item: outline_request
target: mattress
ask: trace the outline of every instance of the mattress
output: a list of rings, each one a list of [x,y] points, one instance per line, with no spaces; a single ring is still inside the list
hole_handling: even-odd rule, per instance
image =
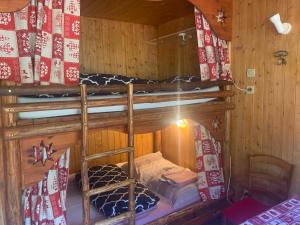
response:
[[[64,109],[62,110],[53,110],[41,111],[25,112],[18,113],[19,119],[33,119],[54,117],[80,114],[80,109]],[[172,101],[152,103],[142,103],[133,105],[134,110],[145,109],[157,108],[175,106],[204,103],[211,101],[216,98],[206,98],[204,99],[182,100],[176,101]],[[74,97],[42,98],[22,97],[17,98],[18,103],[35,103],[46,102],[65,101],[69,101],[80,100],[80,97]],[[135,96],[160,96],[174,94],[175,96],[181,94],[192,93],[211,92],[220,91],[218,86],[208,88],[199,90],[188,91],[174,92],[147,93],[149,94],[135,94]],[[127,106],[121,105],[115,105],[117,106],[97,107],[89,108],[87,113],[93,113],[114,112],[125,111]],[[90,96],[87,98],[93,100],[98,99],[107,99],[124,97],[126,95],[114,95],[106,96]]]
[[[181,195],[182,193],[182,198],[177,202],[173,206],[167,199],[160,195],[160,200],[157,205],[157,206],[142,213],[137,215],[136,220],[136,225],[143,225],[183,208],[200,200],[199,193],[190,190],[196,190],[196,184],[190,184],[195,186],[195,188],[188,187],[182,190]],[[82,196],[80,191],[75,181],[75,177],[71,175],[69,179],[67,194],[67,200],[66,204],[67,210],[67,220],[69,225],[82,225]],[[97,211],[94,207],[90,206],[91,222],[95,222],[101,220],[106,218]],[[124,222],[122,223],[118,223],[118,225],[125,224]]]

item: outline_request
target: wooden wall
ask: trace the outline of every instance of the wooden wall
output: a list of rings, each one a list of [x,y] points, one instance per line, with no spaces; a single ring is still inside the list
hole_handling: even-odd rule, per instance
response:
[[[80,57],[81,72],[91,72],[114,73],[142,78],[153,79],[164,79],[176,75],[182,75],[199,74],[199,67],[197,51],[197,44],[196,31],[194,30],[187,32],[186,40],[182,46],[180,39],[176,34],[170,37],[156,40],[157,37],[163,37],[185,29],[195,27],[194,17],[193,13],[158,26],[152,26],[102,19],[98,19],[81,17],[81,30]]]
[[[80,54],[80,58],[81,72],[92,72],[113,73],[144,78],[150,78],[155,79],[157,75],[157,52],[156,45],[148,42],[157,36],[157,29],[153,26],[136,24],[109,20],[81,17],[81,31]]]
[[[127,134],[122,132],[114,131],[106,129],[97,129],[89,131],[88,142],[88,155],[93,154],[119,148],[127,147]],[[139,134],[134,136],[135,156],[136,157],[147,154],[153,152],[153,133],[148,133],[146,134]],[[70,173],[79,172],[81,167],[80,166],[80,142],[77,143],[72,146],[70,165]],[[97,160],[92,161],[92,163],[88,166],[92,166],[100,164],[106,164],[110,163],[114,164],[122,162],[127,161],[127,154],[123,154],[117,155],[113,157],[109,157]]]
[[[196,163],[194,143],[193,130],[191,124],[192,123],[189,119],[188,121],[187,127],[181,128],[174,124],[171,125],[163,129],[161,134],[162,140],[162,153],[164,157],[176,164],[185,167],[192,169],[190,170],[195,170],[195,161]]]
[[[171,36],[167,36],[186,29],[195,27],[195,23],[194,14],[189,14],[189,15],[179,18],[158,26],[158,37],[163,37],[162,39],[158,39],[157,43],[158,47],[158,70],[159,78],[164,79],[176,75],[195,75],[200,74],[199,64],[198,60],[197,41],[197,37],[196,30],[194,29],[186,33],[186,41],[181,43],[181,40],[177,34]]]
[[[247,181],[246,177],[247,169],[247,155],[256,153],[273,155],[288,161],[294,165],[295,169],[290,194],[300,194],[300,83],[300,25],[299,20],[300,4],[300,0],[278,0],[274,1],[266,0],[233,0],[233,7],[232,69],[234,78],[238,84],[243,87],[247,85],[255,85],[256,90],[254,95],[246,95],[238,91],[234,101],[236,104],[236,108],[232,113],[231,151],[233,159],[233,182],[235,190],[240,190],[241,184],[246,185]],[[268,18],[278,12],[279,12],[283,21],[287,21],[291,23],[293,27],[292,33],[286,35],[278,35]],[[287,66],[276,65],[276,60],[273,56],[273,52],[286,49],[289,53]],[[246,68],[255,68],[257,72],[256,78],[246,78]]]

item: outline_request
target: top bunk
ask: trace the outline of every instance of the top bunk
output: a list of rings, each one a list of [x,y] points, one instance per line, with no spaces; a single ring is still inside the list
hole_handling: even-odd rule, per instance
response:
[[[226,90],[226,87],[232,83],[228,81],[203,82],[199,81],[190,82],[186,82],[180,79],[170,79],[174,82],[161,82],[153,81],[149,84],[139,83],[143,80],[134,79],[133,90],[136,94],[133,95],[135,133],[144,133],[154,131],[167,125],[181,118],[190,118],[196,120],[214,119],[216,114],[222,114],[227,110],[233,109],[234,105],[225,100],[235,94],[230,90]],[[4,139],[10,140],[33,137],[39,135],[48,135],[76,131],[80,131],[80,109],[81,105],[80,94],[80,86],[75,86],[67,89],[68,95],[73,97],[57,97],[66,95],[66,88],[62,86],[53,86],[45,87],[43,86],[26,88],[14,86],[1,88],[0,95],[5,96],[19,96],[17,103],[12,103],[2,104],[3,113],[14,115],[17,126],[4,128]],[[87,92],[90,95],[88,103],[89,113],[89,128],[101,128],[124,129],[126,124],[127,112],[127,85],[122,84],[114,84],[112,85],[88,85]],[[43,96],[52,95],[55,94],[55,98],[36,98]],[[52,111],[45,116],[44,112]],[[151,93],[145,94],[145,90]],[[69,114],[67,110],[73,110]],[[191,77],[185,81],[190,81]]]

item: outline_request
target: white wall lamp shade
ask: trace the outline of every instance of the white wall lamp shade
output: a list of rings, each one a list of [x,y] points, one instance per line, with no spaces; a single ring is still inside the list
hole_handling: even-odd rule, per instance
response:
[[[270,18],[270,20],[274,25],[276,29],[279,34],[287,34],[291,31],[292,27],[290,23],[282,23],[281,20],[279,13],[276,14]]]

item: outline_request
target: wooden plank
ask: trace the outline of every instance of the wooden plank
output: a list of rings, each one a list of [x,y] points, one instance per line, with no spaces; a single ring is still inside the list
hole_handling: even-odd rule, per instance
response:
[[[129,180],[134,180],[135,178],[135,173],[134,154],[134,136],[133,115],[133,85],[129,83],[128,88],[127,96],[128,98],[127,110],[128,116],[127,114],[128,120],[128,127],[127,125],[128,133],[128,147],[129,147],[133,148],[133,151],[128,152],[128,176]],[[131,213],[131,216],[129,222],[130,225],[134,225],[135,223],[135,184],[136,183],[132,182],[129,185],[129,194],[128,199],[129,203],[128,208]]]
[[[147,96],[133,96],[135,104],[142,103],[151,103],[172,101],[189,100],[194,99],[215,98],[219,98],[230,97],[234,95],[234,91],[216,91],[214,92],[210,92],[192,93],[172,95]],[[56,101],[49,103],[50,102],[38,103],[29,103],[7,104],[3,105],[3,111],[13,113],[24,112],[40,111],[49,110],[69,109],[73,108],[76,109],[80,108],[80,101]],[[87,108],[98,107],[110,106],[121,105],[126,105],[126,97],[121,97],[119,98],[92,100],[87,103]]]
[[[155,92],[164,91],[179,91],[187,89],[191,90],[194,88],[199,88],[203,89],[215,86],[224,86],[233,84],[229,81],[204,81],[200,82],[181,83],[179,87],[177,83],[172,84],[168,83],[144,84],[134,84],[134,92],[141,91]],[[17,96],[28,95],[51,94],[65,94],[66,90],[65,86],[59,85],[45,86],[41,86],[23,85],[22,87],[18,86],[8,87],[2,87],[0,90],[0,96]],[[110,85],[108,86],[92,86],[88,88],[88,93],[97,93],[108,94],[121,92],[122,93],[126,93],[126,85]],[[72,87],[68,87],[67,94],[79,94],[80,90],[80,87],[76,86]]]
[[[196,29],[191,29],[186,32],[186,39],[183,43],[176,32],[179,32],[188,28],[195,27],[194,12],[184,17],[174,20],[165,23],[158,26],[158,37],[166,36],[163,38],[158,38],[156,42],[158,46],[158,73],[159,79],[165,79],[175,75],[200,75],[198,56],[198,49],[197,36]]]
[[[5,162],[5,155],[3,139],[2,134],[0,137],[0,224],[6,225],[6,208],[5,206],[7,205],[6,200],[6,174],[5,167],[6,169]],[[2,97],[0,97],[0,107],[2,107]],[[2,130],[2,119],[0,119],[0,127]],[[2,110],[0,110],[0,118],[2,118]]]
[[[128,148],[123,148],[114,150],[101,153],[90,155],[85,158],[87,161],[92,160],[93,160],[104,157],[108,157],[119,154],[133,151],[134,149],[131,147],[126,147]]]
[[[3,144],[5,154],[6,178],[6,190],[7,202],[6,207],[7,224],[22,225],[22,213],[21,196],[22,192],[21,187],[21,156],[19,148],[19,142],[16,140],[12,140],[10,141],[4,141],[4,146]],[[15,116],[9,113],[9,114],[2,112],[2,123],[3,127],[15,127]],[[12,103],[16,103],[16,97],[7,97],[2,99],[2,104]]]
[[[87,101],[87,96],[86,85],[82,85],[81,88],[81,130],[82,134],[81,159],[81,170],[82,188],[83,196],[82,194],[83,208],[83,224],[85,225],[89,225],[90,221],[90,210],[89,199],[87,195],[86,195],[89,191],[89,184],[88,169],[88,165],[86,160],[88,145],[88,122]]]
[[[155,44],[147,42],[157,36],[157,29],[153,26],[101,19],[96,19],[85,17],[81,17],[81,34],[80,56],[81,72],[86,73],[95,73],[118,74],[142,78],[155,79],[157,72],[157,50]]]
[[[193,11],[193,5],[188,2],[184,0],[165,0],[164,2],[152,1],[121,0],[103,0],[99,2],[95,0],[86,0],[81,3],[82,7],[81,14],[82,16],[100,18],[105,18],[107,19],[124,21],[141,24],[146,24],[157,25],[185,15]]]
[[[87,197],[91,196],[105,192],[108,192],[122,187],[130,185],[130,184],[135,182],[134,179],[129,179],[122,181],[108,185],[107,185],[97,188],[92,189],[85,193]]]
[[[231,122],[231,150],[233,154],[233,182],[235,190],[247,187],[247,165],[244,163],[248,154],[259,153],[277,156],[291,163],[295,163],[295,174],[299,174],[300,168],[296,162],[299,161],[299,146],[300,125],[298,103],[299,105],[299,76],[299,33],[300,27],[296,22],[300,7],[300,2],[295,0],[290,1],[286,0],[272,2],[265,0],[233,0],[233,29],[232,52],[232,69],[236,82],[241,86],[252,85],[256,85],[256,92],[253,96],[249,96],[239,93],[233,98],[236,108],[232,113]],[[283,21],[288,21],[294,24],[294,30],[288,35],[279,35],[267,18],[279,12]],[[273,57],[272,53],[279,50],[287,50],[289,53],[287,65],[281,66],[276,64],[277,60]],[[292,182],[290,195],[298,194],[299,190],[300,180],[298,177],[294,177]],[[256,68],[256,78],[246,78],[246,68]]]
[[[29,137],[33,137],[37,135],[49,135],[57,133],[62,133],[74,131],[79,131],[81,128],[79,121],[70,120],[70,121],[49,122],[43,126],[29,125],[19,126],[15,128],[8,128],[4,130],[4,136],[5,140],[12,140],[16,139]],[[142,127],[147,123],[152,126],[156,124],[160,126],[160,123],[167,124],[175,120],[178,111],[178,107],[165,107],[161,108],[146,110],[135,110],[134,120],[137,128],[147,131],[148,127]],[[201,118],[201,113],[207,113],[218,112],[233,109],[234,105],[229,103],[221,102],[215,101],[217,102],[210,102],[202,104],[196,104],[190,105],[180,106],[180,111],[183,116],[191,117],[197,121]],[[112,127],[118,127],[126,125],[126,118],[121,114],[123,113],[103,113],[99,114],[97,119],[91,119],[89,122],[89,128]]]

